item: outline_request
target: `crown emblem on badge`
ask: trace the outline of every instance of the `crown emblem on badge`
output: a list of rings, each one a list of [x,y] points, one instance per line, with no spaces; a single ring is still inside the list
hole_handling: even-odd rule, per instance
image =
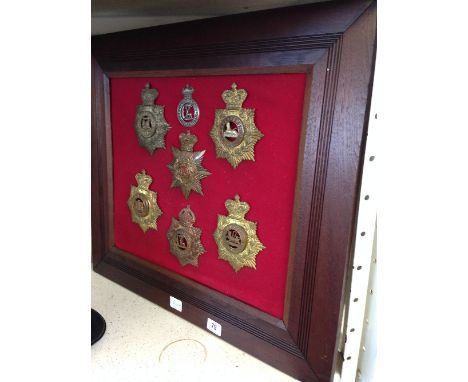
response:
[[[231,110],[235,109],[239,109],[241,108],[243,103],[247,97],[247,92],[243,89],[237,89],[237,85],[238,84],[234,83],[231,86],[232,90],[225,90],[222,94],[222,98],[224,101],[226,105],[226,109]]]
[[[239,195],[235,195],[235,196],[234,200],[229,199],[225,202],[225,206],[228,211],[230,216],[237,219],[244,219],[244,217],[250,209],[250,205],[245,202],[241,202],[240,199]]]
[[[179,137],[181,144],[181,150],[183,151],[192,152],[193,150],[194,145],[198,142],[198,138],[194,135],[189,133],[182,133]]]
[[[191,211],[190,206],[187,207],[182,209],[179,214],[179,220],[183,226],[187,227],[193,225],[195,221],[195,216],[193,212]]]
[[[184,88],[183,87],[182,93],[185,99],[186,98],[191,98],[191,96],[194,91],[194,89],[187,84]]]
[[[148,175],[147,175],[145,170],[142,170],[142,172],[136,174],[135,178],[137,181],[138,187],[148,190],[152,182],[152,178]]]
[[[144,88],[141,92],[141,98],[143,102],[143,105],[148,106],[153,106],[154,103],[156,99],[159,95],[159,93],[157,89],[151,88],[149,83],[147,83]]]

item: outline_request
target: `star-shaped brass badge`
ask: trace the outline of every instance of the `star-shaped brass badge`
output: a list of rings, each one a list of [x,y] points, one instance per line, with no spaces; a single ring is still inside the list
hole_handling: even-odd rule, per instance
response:
[[[192,190],[202,195],[203,194],[200,180],[212,174],[203,167],[201,163],[205,154],[205,150],[198,152],[193,152],[193,147],[198,140],[196,136],[189,132],[180,134],[179,137],[181,144],[180,149],[173,147],[172,148],[174,159],[168,166],[173,175],[173,179],[171,187],[180,187],[185,198],[187,199]]]

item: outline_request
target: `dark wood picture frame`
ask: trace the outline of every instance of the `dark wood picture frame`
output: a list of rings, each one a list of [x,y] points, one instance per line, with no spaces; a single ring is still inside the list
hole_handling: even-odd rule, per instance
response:
[[[211,318],[222,325],[222,339],[302,381],[329,381],[337,352],[340,317],[342,313],[346,271],[352,254],[355,220],[366,135],[376,47],[376,4],[370,1],[328,2],[195,21],[92,37],[92,258],[95,271],[165,308],[198,326],[206,329],[207,318]],[[267,73],[273,72],[307,72],[306,92],[293,218],[284,314],[284,320],[280,320],[248,305],[115,248],[113,234],[113,186],[109,78],[122,77]],[[182,300],[185,308],[179,312],[169,307],[169,295]]]

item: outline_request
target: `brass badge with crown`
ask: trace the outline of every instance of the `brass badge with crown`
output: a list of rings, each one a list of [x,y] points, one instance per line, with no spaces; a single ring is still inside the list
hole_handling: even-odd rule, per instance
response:
[[[144,233],[150,228],[157,230],[157,219],[163,214],[157,203],[157,193],[149,190],[149,187],[152,182],[152,178],[144,170],[140,173],[136,174],[135,179],[137,180],[138,186],[136,187],[132,185],[129,199],[128,200],[128,206],[131,212],[132,222],[139,224]]]
[[[250,267],[256,269],[256,257],[259,252],[265,248],[256,235],[257,223],[249,221],[244,218],[246,213],[250,210],[249,204],[241,201],[239,195],[236,195],[234,200],[229,199],[224,203],[229,212],[229,216],[218,215],[218,224],[214,236],[218,249],[219,258],[228,261],[237,273],[243,267]]]
[[[192,127],[198,122],[200,111],[197,102],[192,98],[192,94],[195,90],[187,84],[182,91],[184,98],[179,102],[177,110],[177,115],[178,119],[182,126],[187,127]]]
[[[172,255],[176,256],[182,266],[189,264],[194,266],[198,266],[198,257],[205,252],[205,250],[200,240],[201,234],[202,233],[201,229],[193,226],[196,220],[195,215],[188,205],[187,207],[182,209],[179,214],[179,220],[172,218],[172,222],[167,235],[170,245],[170,250]]]
[[[255,109],[245,109],[241,107],[247,96],[246,89],[237,89],[237,85],[233,82],[231,90],[227,90],[222,93],[222,97],[226,105],[226,109],[216,109],[215,114],[215,122],[210,134],[215,144],[217,158],[225,158],[235,169],[242,160],[250,160],[255,161],[254,145],[264,136],[254,124]]]
[[[154,104],[155,100],[159,94],[156,88],[151,89],[149,82],[141,92],[141,97],[144,104],[137,106],[137,112],[134,126],[138,137],[139,144],[148,150],[148,152],[152,155],[157,148],[165,148],[165,143],[164,138],[170,128],[170,126],[165,119],[164,114],[164,106]]]
[[[203,194],[200,180],[212,174],[204,168],[201,163],[205,154],[205,150],[197,152],[193,152],[193,147],[198,140],[196,136],[189,132],[180,134],[179,137],[181,144],[180,149],[173,147],[172,148],[174,159],[168,166],[173,175],[173,179],[171,187],[180,187],[185,198],[187,199],[192,190],[202,195]]]

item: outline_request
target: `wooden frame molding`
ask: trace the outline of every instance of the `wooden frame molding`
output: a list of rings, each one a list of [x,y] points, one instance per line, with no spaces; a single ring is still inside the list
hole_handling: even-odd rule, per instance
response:
[[[376,6],[374,2],[360,0],[344,2],[327,2],[175,24],[92,37],[92,256],[94,270],[204,329],[209,317],[223,325],[222,339],[302,381],[329,381],[337,351],[337,335],[342,312],[346,270],[352,254],[356,210],[363,160],[376,46]],[[306,73],[307,77],[289,259],[284,320],[280,320],[248,305],[134,256],[115,247],[113,233],[113,194],[112,133],[110,111],[109,78],[119,77],[198,75],[214,75],[244,73],[279,73]],[[169,308],[169,295],[182,300],[184,305],[183,313]],[[225,29],[225,25],[239,25],[235,33]]]

